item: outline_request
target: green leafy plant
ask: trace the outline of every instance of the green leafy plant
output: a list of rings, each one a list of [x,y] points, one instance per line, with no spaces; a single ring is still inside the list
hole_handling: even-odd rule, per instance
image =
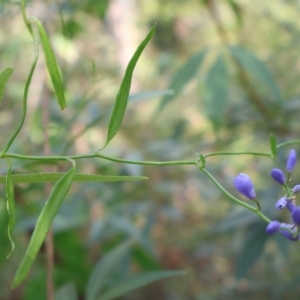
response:
[[[92,153],[67,155],[68,142],[61,155],[28,155],[9,152],[24,125],[28,106],[28,93],[39,56],[39,42],[42,47],[48,72],[53,86],[55,97],[61,110],[67,108],[63,78],[46,30],[38,18],[26,16],[26,4],[24,0],[20,3],[24,22],[33,40],[34,58],[24,87],[22,115],[19,125],[9,138],[0,155],[7,163],[7,172],[5,176],[0,176],[0,182],[6,185],[6,205],[8,214],[7,231],[11,248],[8,257],[16,248],[13,234],[17,220],[17,209],[18,205],[15,201],[15,185],[21,183],[54,183],[45,203],[39,206],[39,214],[34,226],[27,249],[13,279],[12,287],[16,288],[27,278],[33,265],[39,258],[39,253],[48,234],[53,229],[63,236],[58,238],[58,251],[68,268],[69,273],[61,275],[59,279],[60,287],[56,292],[55,299],[78,299],[77,288],[87,300],[106,299],[115,299],[146,285],[163,279],[185,275],[184,271],[173,270],[167,271],[160,270],[153,259],[149,258],[149,228],[151,224],[151,210],[147,218],[146,224],[140,232],[125,218],[117,214],[108,220],[104,217],[97,225],[96,235],[115,237],[93,269],[89,269],[75,256],[68,255],[73,249],[70,245],[79,245],[78,241],[72,232],[59,232],[59,227],[55,227],[55,221],[74,182],[89,183],[140,181],[148,179],[144,176],[120,176],[77,173],[76,169],[79,161],[84,159],[109,161],[126,165],[155,166],[193,166],[234,204],[242,207],[254,215],[255,224],[245,240],[239,266],[237,276],[242,277],[261,254],[266,242],[264,223],[268,224],[268,230],[275,231],[292,240],[299,240],[299,222],[297,214],[293,212],[294,224],[287,228],[278,227],[264,212],[264,207],[253,193],[253,187],[249,175],[243,174],[238,176],[237,190],[254,202],[248,203],[236,197],[217,180],[217,176],[213,175],[214,169],[208,161],[214,157],[224,157],[253,156],[259,158],[269,158],[276,162],[281,148],[300,143],[299,139],[278,143],[274,135],[270,134],[269,151],[218,151],[205,154],[201,151],[192,155],[196,158],[189,160],[175,160],[157,161],[128,159],[111,156],[102,153],[120,130],[128,104],[149,97],[163,96],[158,106],[157,114],[167,107],[181,92],[188,83],[196,78],[198,73],[205,69],[204,80],[200,92],[204,114],[216,132],[220,132],[225,121],[224,114],[229,103],[230,67],[234,66],[243,86],[249,95],[248,100],[260,113],[271,129],[278,130],[278,122],[272,120],[272,114],[266,109],[270,103],[275,106],[274,115],[282,106],[282,98],[278,85],[266,65],[252,53],[239,46],[230,46],[222,47],[218,50],[207,48],[197,52],[186,61],[170,81],[167,91],[151,91],[129,96],[133,73],[140,57],[156,32],[156,24],[152,27],[144,39],[137,48],[128,64],[114,102],[107,127],[105,143],[101,149]],[[14,160],[22,163],[49,164],[57,166],[61,163],[71,163],[72,167],[66,172],[40,172],[15,174]],[[0,74],[0,101],[2,101],[6,85],[14,69],[8,66]],[[133,253],[140,264],[144,264],[146,271],[132,274],[127,258]],[[286,193],[286,201],[293,201],[296,193],[287,186],[290,176],[281,183]],[[240,7],[236,1],[227,1],[236,16],[238,22],[242,23],[242,15]],[[86,277],[86,282],[80,282],[73,273],[79,269],[91,274]],[[99,121],[102,115],[89,123],[81,132],[70,139],[74,140]],[[53,283],[50,279],[48,298],[53,300]],[[111,223],[113,230],[106,232],[103,228]],[[79,109],[71,119],[69,123],[80,114]],[[87,249],[82,249],[81,256],[86,256]],[[210,1],[201,1],[210,8]],[[247,252],[254,245],[251,257]],[[49,267],[46,275],[53,276]],[[60,227],[68,229],[68,222]],[[71,282],[66,281],[65,277],[69,277]],[[39,272],[44,273],[41,265]],[[227,224],[228,228],[235,225]]]

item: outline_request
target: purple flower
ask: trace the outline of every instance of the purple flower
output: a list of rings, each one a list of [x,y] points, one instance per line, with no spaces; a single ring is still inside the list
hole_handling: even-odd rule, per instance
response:
[[[256,194],[251,180],[249,176],[243,173],[240,173],[239,175],[235,177],[234,181],[234,185],[237,191],[239,191],[241,194],[250,199],[254,199],[256,196]]]
[[[298,185],[294,186],[294,188],[292,190],[293,194],[295,194],[299,192],[300,192],[300,185]]]
[[[273,234],[277,232],[280,228],[281,223],[277,221],[271,221],[268,225],[266,229],[266,233],[271,234]]]
[[[290,152],[287,160],[286,169],[287,172],[290,173],[294,170],[296,163],[297,159],[296,152],[293,148]]]
[[[280,210],[284,208],[287,204],[287,199],[284,197],[281,198],[277,201],[275,205],[276,209]]]
[[[298,241],[299,239],[299,234],[297,234],[297,230],[296,226],[292,224],[280,223],[281,222],[274,220],[276,221],[271,221],[268,225],[266,229],[266,232],[269,234],[273,234],[277,232],[278,232],[286,238],[292,241]]]
[[[271,171],[271,175],[273,179],[277,182],[282,185],[286,182],[286,179],[284,173],[279,169],[274,169]]]
[[[300,208],[299,206],[295,206],[293,209],[292,213],[291,214],[292,219],[293,221],[296,225],[300,225]]]
[[[289,224],[281,223],[279,231],[283,236],[290,240],[294,241],[298,241],[299,239],[299,234],[295,236],[295,235],[297,232],[297,227],[296,229],[295,225]]]
[[[287,199],[286,207],[290,212],[294,212],[293,211],[295,207],[295,205],[293,201],[289,199]]]

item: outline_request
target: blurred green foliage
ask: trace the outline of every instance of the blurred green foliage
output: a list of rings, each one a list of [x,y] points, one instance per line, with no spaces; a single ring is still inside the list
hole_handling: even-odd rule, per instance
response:
[[[20,135],[13,145],[11,151],[24,154],[43,155],[42,113],[46,96],[51,100],[49,132],[52,154],[80,154],[95,151],[104,145],[110,112],[124,73],[124,67],[153,23],[157,21],[157,34],[143,54],[134,72],[132,92],[121,130],[104,152],[117,157],[151,160],[195,159],[195,152],[204,154],[215,151],[269,151],[269,135],[274,133],[279,143],[298,138],[300,102],[299,70],[300,25],[298,21],[299,5],[297,1],[220,0],[186,1],[130,0],[127,8],[119,1],[75,1],[28,1],[28,11],[39,18],[45,26],[57,58],[65,87],[67,107],[62,114],[57,106],[50,79],[46,72],[45,61],[40,57],[30,90],[27,119]],[[95,267],[122,245],[128,237],[137,240],[107,280],[115,281],[138,272],[162,270],[187,270],[187,275],[147,286],[121,299],[194,299],[198,300],[221,299],[296,299],[299,292],[300,273],[295,266],[299,263],[298,244],[288,242],[280,236],[270,237],[265,235],[265,226],[255,215],[231,204],[196,168],[175,166],[139,166],[113,163],[97,159],[79,161],[77,168],[80,173],[115,175],[146,175],[150,180],[137,183],[130,182],[74,184],[54,221],[55,245],[55,275],[56,299],[86,299],[86,286]],[[0,299],[46,299],[45,282],[45,250],[43,246],[28,280],[19,288],[11,291],[9,286],[27,245],[38,215],[46,198],[42,184],[23,183],[16,186],[17,224],[13,235],[16,245],[15,251],[7,261],[10,245],[7,232],[8,218],[3,198],[0,204]],[[11,65],[15,69],[7,85],[0,112],[1,145],[5,145],[20,119],[22,93],[33,57],[33,45],[21,17],[19,3],[1,0],[0,71]],[[274,162],[267,158],[246,156],[207,158],[207,168],[233,194],[232,180],[238,172],[246,172],[253,178],[262,209],[269,217],[288,222],[288,215],[277,214],[274,205],[281,191],[271,180],[268,172],[274,165],[282,167],[290,147],[278,150],[278,160]],[[15,161],[12,173],[41,172],[45,167],[36,163]],[[293,173],[292,183],[298,184],[299,169]],[[2,175],[7,173],[3,163],[0,167]],[[59,164],[55,171],[64,171],[63,166]]]

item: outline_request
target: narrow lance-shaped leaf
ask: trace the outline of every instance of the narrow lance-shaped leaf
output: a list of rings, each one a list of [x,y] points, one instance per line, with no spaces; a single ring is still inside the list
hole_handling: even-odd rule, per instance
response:
[[[2,100],[4,93],[7,81],[8,81],[13,72],[13,68],[11,67],[7,67],[7,68],[3,70],[0,74],[0,106],[2,101]]]
[[[41,41],[45,56],[47,68],[49,72],[54,89],[57,99],[59,105],[62,111],[66,106],[66,104],[64,92],[64,88],[60,74],[58,68],[57,62],[50,42],[46,32],[42,24],[39,20],[34,17],[30,17],[30,21],[34,22],[37,26],[40,36]]]
[[[275,103],[277,108],[281,106],[282,98],[281,93],[278,85],[272,74],[264,62],[262,61],[255,55],[249,51],[239,46],[229,46],[229,50],[232,56],[242,67],[255,85],[256,90],[262,95],[269,97],[271,101],[270,102],[274,105]]]
[[[8,230],[8,235],[11,245],[11,250],[7,257],[8,258],[11,254],[13,251],[15,247],[15,245],[12,238],[12,234],[16,221],[16,211],[15,204],[14,191],[14,187],[13,182],[11,176],[11,164],[9,160],[8,161],[8,168],[6,178],[6,204],[9,217]]]
[[[276,157],[277,153],[276,142],[277,144],[275,136],[272,133],[270,136],[270,146],[273,159],[274,158]]]
[[[144,176],[116,176],[104,175],[84,174],[78,173],[73,176],[73,182],[109,182],[128,181],[147,180],[148,178]],[[59,179],[65,175],[65,173],[57,173],[43,173],[21,174],[17,174],[11,175],[11,179],[13,183],[36,183],[55,182]],[[6,176],[0,176],[0,184],[6,182]]]
[[[50,227],[53,219],[57,213],[71,186],[76,168],[75,162],[72,160],[73,165],[71,169],[63,176],[56,182],[39,216],[28,246],[26,252],[20,265],[14,278],[12,286],[15,287],[19,285],[23,281],[27,275],[34,261]]]
[[[244,241],[240,241],[243,243],[242,247],[241,252],[237,260],[236,276],[238,279],[242,278],[247,274],[248,270],[254,266],[256,262],[261,256],[263,252],[264,247],[268,238],[264,231],[260,229],[265,225],[261,222],[256,222],[255,224],[251,224],[247,229],[247,235],[245,235]]]
[[[128,253],[132,245],[133,240],[128,240],[110,252],[106,255],[97,263],[92,272],[87,283],[85,295],[87,300],[96,300],[101,299],[100,295],[110,281],[111,277],[114,273],[116,269],[121,263],[124,258]]]
[[[228,98],[228,72],[226,62],[221,52],[216,58],[211,67],[206,74],[204,90],[203,99],[204,110],[208,118],[212,123],[213,126],[216,131],[220,128],[223,121],[224,116],[224,112]]]
[[[114,285],[106,292],[101,296],[101,300],[110,300],[115,299],[137,289],[154,282],[157,281],[177,276],[182,276],[186,274],[184,271],[155,271],[153,272],[147,272],[139,274],[134,275],[130,277],[114,283]]]
[[[78,300],[78,297],[76,289],[75,284],[71,282],[69,282],[65,284],[58,289],[55,294],[55,299],[53,300]]]
[[[160,112],[163,108],[179,94],[186,84],[194,78],[197,72],[201,66],[205,58],[208,51],[208,49],[206,48],[198,52],[193,55],[176,71],[175,75],[172,79],[168,88],[168,89],[173,90],[173,94],[167,95],[165,95],[162,99],[159,107],[157,110],[156,114]]]
[[[110,118],[108,127],[108,131],[106,141],[104,146],[102,149],[106,147],[107,145],[116,134],[121,126],[123,118],[127,105],[131,85],[132,75],[135,67],[140,56],[148,43],[154,34],[156,29],[156,25],[154,25],[146,37],[139,46],[135,52],[128,65],[126,69],[124,77],[121,84],[120,88],[116,97],[116,99]]]

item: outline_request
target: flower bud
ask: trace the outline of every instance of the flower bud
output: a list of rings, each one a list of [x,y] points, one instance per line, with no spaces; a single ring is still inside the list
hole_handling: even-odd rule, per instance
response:
[[[296,232],[297,234],[297,229],[294,225],[290,224],[281,223],[279,231],[283,236],[292,241],[298,241],[299,239],[299,234],[295,236]]]
[[[293,148],[290,152],[287,160],[286,169],[287,172],[290,173],[294,170],[296,163],[297,159],[296,152]]]
[[[246,197],[250,199],[254,199],[256,196],[256,195],[252,182],[250,178],[247,174],[241,173],[239,175],[235,177],[234,181],[234,185],[237,191],[238,191]]]
[[[271,175],[273,179],[277,182],[282,185],[286,182],[286,179],[284,173],[279,169],[274,169],[271,171]]]
[[[270,234],[274,234],[275,233],[279,230],[281,223],[277,221],[271,221],[266,228],[266,233]]]
[[[300,185],[299,184],[295,186],[294,187],[292,190],[293,194],[295,194],[299,192],[300,192]]]
[[[291,214],[292,219],[293,221],[296,225],[300,225],[300,208],[299,206],[295,206]]]
[[[281,198],[277,201],[275,205],[276,209],[280,210],[284,208],[287,204],[287,199],[284,197]]]
[[[288,199],[287,198],[286,207],[290,212],[293,212],[293,209],[296,207],[292,200]]]

